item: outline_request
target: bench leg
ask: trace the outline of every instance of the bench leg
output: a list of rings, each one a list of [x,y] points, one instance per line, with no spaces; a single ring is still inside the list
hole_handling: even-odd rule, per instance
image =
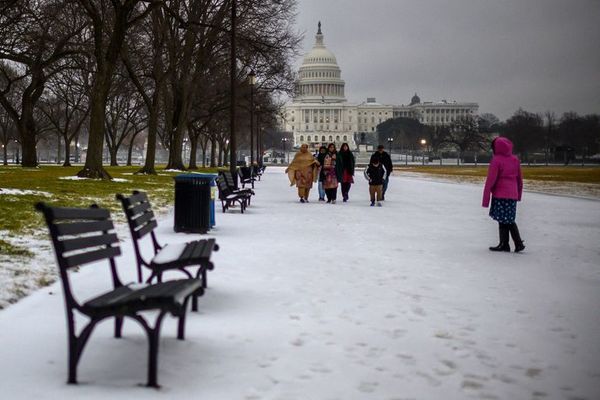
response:
[[[99,320],[92,320],[82,331],[78,338],[75,334],[75,327],[72,317],[69,324],[69,361],[68,384],[77,384],[77,366],[86,344],[90,336],[98,321]]]
[[[186,315],[187,305],[189,301],[189,297],[187,297],[184,302],[182,314],[179,316],[178,323],[177,339],[180,340],[184,340],[185,338],[185,327]]]
[[[115,317],[115,332],[114,334],[115,338],[121,338],[122,336],[123,317]]]
[[[154,328],[150,327],[144,318],[139,315],[132,315],[132,318],[136,319],[143,327],[147,333],[148,339],[149,349],[148,372],[147,387],[159,388],[157,377],[158,350],[159,348],[160,330],[163,319],[167,311],[161,311],[156,320]]]

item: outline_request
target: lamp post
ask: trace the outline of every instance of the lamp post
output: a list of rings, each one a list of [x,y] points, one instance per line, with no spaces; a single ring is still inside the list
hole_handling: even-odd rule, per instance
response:
[[[255,109],[256,113],[256,160],[258,165],[262,165],[261,139],[260,118],[260,105],[256,105]]]
[[[186,136],[183,140],[183,156],[184,162],[187,158],[187,149],[188,139]]]
[[[254,128],[254,89],[256,82],[256,75],[252,69],[248,75],[248,83],[250,87],[250,166],[254,165],[253,164],[254,156],[254,136],[253,132]]]
[[[422,160],[422,165],[425,165],[425,150],[424,150],[427,143],[428,142],[424,139],[422,139],[421,138],[420,143],[423,147]]]
[[[236,122],[236,65],[236,28],[237,0],[232,0],[231,5],[231,22],[230,53],[230,171],[235,181],[237,188],[237,156],[236,133],[235,120]]]
[[[79,163],[79,148],[80,146],[78,142],[78,138],[76,138],[75,149],[75,163]]]
[[[20,158],[18,142],[15,138],[14,142],[15,144],[15,149],[16,153],[15,158],[15,162],[16,164],[20,164]]]
[[[391,158],[392,148],[392,144],[394,140],[394,138],[390,137],[387,138],[387,139],[389,151],[390,156]]]
[[[284,137],[284,138],[281,139],[282,141],[283,150],[284,154],[284,160],[286,157],[286,143],[287,143],[289,139]],[[289,163],[289,158],[287,158],[287,163]]]

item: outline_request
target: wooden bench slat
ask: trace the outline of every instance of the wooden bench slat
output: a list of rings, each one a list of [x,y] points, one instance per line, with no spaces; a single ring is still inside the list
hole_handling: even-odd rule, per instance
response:
[[[59,251],[66,252],[76,250],[103,245],[108,245],[118,243],[118,238],[116,234],[112,233],[110,234],[106,234],[95,236],[91,236],[80,238],[63,240],[58,242]]]
[[[150,209],[151,207],[150,203],[149,202],[145,202],[134,206],[128,209],[127,212],[130,216],[134,216],[146,211]]]
[[[104,259],[111,258],[117,256],[121,254],[120,247],[110,247],[104,249],[78,254],[66,257],[63,258],[66,266],[69,268],[86,264]]]
[[[81,219],[100,220],[109,218],[110,215],[108,210],[99,208],[87,208],[83,209],[79,208],[59,207],[61,208],[50,208],[49,213],[52,219]]]
[[[132,219],[131,222],[134,227],[134,228],[138,228],[146,223],[151,220],[156,219],[152,210],[151,210],[147,212],[143,214],[142,214],[136,218]]]
[[[153,220],[138,230],[134,231],[137,238],[138,239],[140,239],[157,227],[157,223],[156,220]]]
[[[55,224],[54,227],[58,236],[69,235],[74,235],[99,231],[109,231],[114,229],[113,221],[109,220],[100,220],[102,221],[84,222],[65,223],[59,224]]]

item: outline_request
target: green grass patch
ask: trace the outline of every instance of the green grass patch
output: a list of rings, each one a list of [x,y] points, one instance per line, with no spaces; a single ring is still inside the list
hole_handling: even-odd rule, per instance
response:
[[[523,179],[545,181],[574,182],[583,183],[600,184],[600,167],[585,167],[571,166],[567,167],[561,166],[545,167],[536,167],[522,166]],[[395,167],[395,170],[438,175],[444,175],[486,178],[487,172],[487,166],[423,166]]]
[[[157,169],[158,175],[134,175],[140,167],[105,167],[116,181],[84,180],[63,179],[74,177],[81,167],[42,166],[35,169],[30,169],[8,166],[0,166],[0,188],[21,190],[27,192],[18,194],[14,193],[0,192],[0,231],[8,232],[9,236],[31,235],[45,228],[42,217],[34,208],[35,203],[42,201],[58,206],[87,207],[94,203],[104,208],[110,209],[115,219],[119,221],[122,217],[121,207],[115,198],[116,193],[130,194],[134,189],[147,192],[154,208],[159,209],[172,206],[174,201],[174,177],[180,173]],[[27,255],[28,251],[10,245],[4,239],[0,244],[1,254],[9,254],[20,251]],[[217,172],[216,168],[204,168],[198,172]]]
[[[31,257],[34,255],[30,251],[24,248],[17,246],[15,246],[8,242],[4,240],[0,239],[0,255],[13,257],[14,256],[27,257]]]

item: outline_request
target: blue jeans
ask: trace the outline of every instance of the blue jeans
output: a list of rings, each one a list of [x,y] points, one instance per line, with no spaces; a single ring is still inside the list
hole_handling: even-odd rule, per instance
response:
[[[318,185],[319,199],[324,199],[325,197],[325,191],[323,187],[323,182],[319,180]]]
[[[383,193],[384,195],[386,191],[388,186],[389,180],[389,176],[386,176],[386,179],[384,180],[383,187]]]

